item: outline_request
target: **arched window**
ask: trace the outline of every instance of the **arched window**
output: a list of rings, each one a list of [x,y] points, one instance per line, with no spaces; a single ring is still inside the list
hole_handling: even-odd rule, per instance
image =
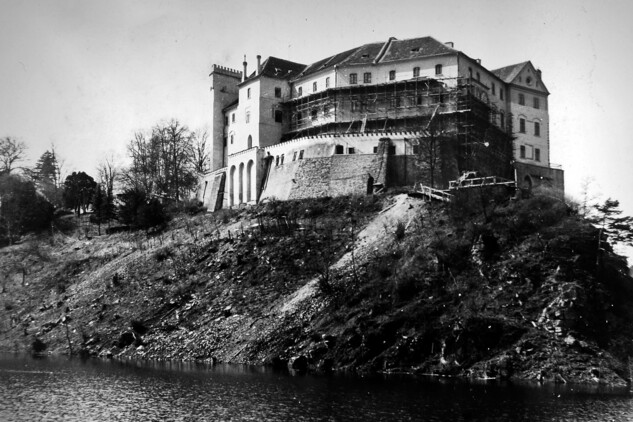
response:
[[[442,73],[442,64],[437,64],[435,67],[435,74],[437,75],[441,75]]]
[[[254,199],[252,196],[252,192],[256,191],[253,187],[253,180],[252,169],[254,164],[253,160],[250,160],[247,165],[246,172],[246,201],[249,202]]]
[[[232,207],[235,203],[235,179],[236,167],[232,166],[230,170],[229,183],[229,206]]]
[[[336,145],[335,150],[335,154],[344,154],[344,147],[341,145]]]
[[[252,148],[253,144],[252,146],[252,137],[250,134],[248,137],[247,143],[247,147],[248,149]]]
[[[244,163],[241,163],[239,167],[239,202],[240,204],[244,202]]]

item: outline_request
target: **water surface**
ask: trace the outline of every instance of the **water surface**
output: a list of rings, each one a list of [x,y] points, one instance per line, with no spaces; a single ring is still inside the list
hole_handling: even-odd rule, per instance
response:
[[[259,367],[227,365],[208,366],[182,363],[130,362],[52,358],[34,359],[27,357],[0,355],[0,421],[7,421],[345,421],[350,420],[439,421],[633,421],[633,397],[624,389],[594,389],[565,386],[513,385],[494,382],[471,383],[457,380],[388,376],[357,377],[353,376],[296,376]]]

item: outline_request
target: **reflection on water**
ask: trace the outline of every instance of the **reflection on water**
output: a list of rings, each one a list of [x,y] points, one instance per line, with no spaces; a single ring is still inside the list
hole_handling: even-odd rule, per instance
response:
[[[522,386],[493,383],[470,383],[455,380],[402,377],[296,376],[272,371],[266,368],[229,365],[208,366],[176,362],[116,362],[54,358],[37,359],[0,355],[0,421],[50,420],[55,421],[130,421],[135,420],[158,421],[342,421],[347,420],[452,421],[633,421],[633,399],[625,390],[602,390],[564,386]]]

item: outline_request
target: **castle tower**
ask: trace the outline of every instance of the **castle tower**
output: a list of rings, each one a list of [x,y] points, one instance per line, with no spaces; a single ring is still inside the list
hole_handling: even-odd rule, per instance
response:
[[[214,171],[225,167],[227,163],[225,123],[223,109],[238,100],[238,85],[241,81],[242,76],[242,72],[213,64],[210,75],[211,79],[211,111],[212,115],[211,124],[211,134],[212,138],[211,147],[211,158],[212,156],[211,170]]]

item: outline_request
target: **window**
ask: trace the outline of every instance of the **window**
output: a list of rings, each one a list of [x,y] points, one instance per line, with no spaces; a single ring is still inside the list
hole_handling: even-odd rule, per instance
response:
[[[390,145],[388,148],[388,154],[391,155],[395,155],[396,151],[396,149],[395,145]]]
[[[335,154],[344,154],[344,147],[341,145],[336,145],[335,150]]]
[[[249,88],[247,88],[247,98],[250,99],[251,97],[251,89]]]
[[[253,148],[252,147],[252,137],[253,136],[249,135],[247,141],[247,149]]]
[[[505,116],[503,112],[501,112],[500,115],[500,127],[503,129],[505,129]]]
[[[330,77],[326,77],[325,82],[325,87],[328,88],[330,87]]]
[[[437,75],[441,75],[442,73],[442,64],[437,64],[435,67],[435,74]]]
[[[284,161],[284,154],[282,154],[280,160],[280,165],[283,165]]]
[[[534,135],[540,137],[540,123],[538,122],[534,122]]]
[[[279,87],[275,87],[275,97],[280,98],[281,98],[282,94],[281,88]]]
[[[520,158],[525,159],[526,157],[526,147],[523,145],[521,145],[520,148]]]
[[[292,161],[296,161],[297,157],[297,151],[295,151],[293,155],[293,157]]]
[[[423,99],[422,101],[422,96],[420,95],[418,95],[416,99],[416,105],[422,105]]]
[[[317,82],[315,82],[317,81],[313,82],[313,92],[316,92],[317,90]]]
[[[524,94],[520,93],[518,95],[518,99],[519,105],[525,105],[525,98]]]
[[[480,73],[478,72],[476,73],[477,81],[480,81]]]
[[[414,155],[419,155],[420,151],[420,145],[413,145],[412,151]]]
[[[303,159],[304,155],[304,150],[300,150],[299,155],[299,160]]]
[[[282,110],[275,110],[274,113],[274,118],[275,122],[280,123],[284,122],[283,121],[283,114]]]
[[[363,76],[363,82],[366,83],[371,83],[371,76],[372,76],[370,72],[365,72]]]
[[[500,95],[500,99],[503,100],[504,98],[504,90],[501,86],[499,91]]]
[[[525,133],[525,119],[521,118],[519,120],[519,129],[520,133]]]
[[[534,152],[534,154],[535,160],[540,162],[541,161],[540,158],[540,149],[538,148],[536,148]]]
[[[533,100],[533,106],[535,109],[539,109],[540,107],[540,101],[539,97],[534,97]]]
[[[378,153],[378,148],[379,147],[375,146],[373,148],[373,153],[376,154]]]
[[[391,70],[390,72],[389,70],[389,80],[391,81],[395,80],[396,76],[396,72],[395,70]]]
[[[355,73],[350,73],[349,78],[349,83],[352,84],[357,84],[357,74]]]
[[[496,87],[494,83],[492,83],[491,86],[492,94],[495,95],[496,95]]]
[[[247,111],[245,117],[246,124],[247,123],[251,122],[250,121],[250,112]]]
[[[313,108],[311,111],[311,118],[312,120],[316,120],[317,118],[317,112],[318,112],[316,108]]]
[[[420,68],[418,67],[414,67],[413,70],[413,77],[416,78],[420,76]]]
[[[230,136],[230,144],[233,144],[234,139],[234,135],[232,133]]]
[[[235,114],[234,112],[231,116],[231,120],[234,124],[235,120]]]
[[[359,105],[358,101],[352,100],[351,103],[351,110],[352,112],[360,110],[359,109]]]
[[[355,154],[355,148],[353,147],[349,147],[348,150],[348,154]]]
[[[275,165],[278,166],[279,164],[279,156],[276,156]]]

